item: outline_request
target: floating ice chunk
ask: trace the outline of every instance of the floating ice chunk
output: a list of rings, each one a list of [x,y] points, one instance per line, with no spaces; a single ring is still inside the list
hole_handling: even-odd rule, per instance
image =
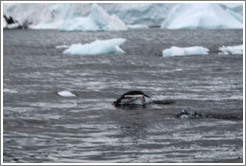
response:
[[[127,39],[119,38],[113,38],[115,39],[103,40],[97,40],[91,43],[85,44],[83,45],[79,43],[80,44],[72,44],[68,49],[64,50],[63,54],[72,55],[90,55],[109,54],[121,54],[125,52],[119,47],[119,46],[123,44],[126,40]]]
[[[122,21],[115,15],[110,16],[103,8],[96,4],[93,4],[91,8],[91,12],[90,12],[89,16],[85,17],[78,17],[64,22],[59,28],[59,30],[64,31],[112,31],[127,30],[127,28],[124,22]]]
[[[67,45],[59,45],[55,47],[56,49],[69,48],[69,46]]]
[[[163,50],[162,54],[164,58],[165,57],[179,56],[194,55],[207,55],[209,51],[210,50],[201,46],[186,47],[182,48],[174,46],[168,49]]]
[[[231,54],[243,54],[243,45],[237,45],[235,46],[226,46],[228,47],[223,46],[219,48],[220,54],[226,54],[224,55]]]
[[[133,25],[127,25],[127,28],[130,29],[148,29],[148,26],[143,24],[135,24]]]
[[[235,18],[235,15],[232,15],[231,12],[227,12],[229,11],[223,9],[220,5],[216,4],[192,4],[188,3],[190,4],[179,4],[175,6],[169,14],[166,20],[162,23],[161,28],[164,29],[194,29],[198,28],[205,29],[213,29],[232,28],[241,29],[243,28],[243,24]]]
[[[58,95],[64,97],[78,97],[76,95],[69,91],[65,90],[63,91],[61,91],[57,92]]]
[[[18,93],[16,90],[8,89],[3,89],[3,93]]]

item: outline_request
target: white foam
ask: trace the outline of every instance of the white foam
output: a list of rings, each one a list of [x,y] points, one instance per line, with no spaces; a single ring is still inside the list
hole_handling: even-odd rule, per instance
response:
[[[173,46],[173,47],[166,49],[164,49],[162,53],[163,57],[181,56],[194,55],[207,55],[209,51],[210,50],[201,46],[184,47],[184,48]]]
[[[220,54],[226,54],[224,55],[231,54],[243,54],[243,45],[237,45],[235,46],[223,46],[219,48]]]
[[[110,54],[123,54],[124,52],[119,46],[123,44],[126,40],[127,39],[119,38],[113,38],[115,39],[103,40],[97,40],[91,43],[85,44],[83,45],[79,43],[80,44],[73,44],[67,49],[63,51],[63,54],[70,55],[94,55],[105,54],[103,55]]]
[[[185,4],[179,4],[175,6],[169,14],[166,20],[162,23],[161,28],[164,29],[195,29],[199,28],[206,29],[211,29],[232,28],[241,29],[243,28],[243,24],[234,17],[236,16],[231,14],[231,13],[224,9],[218,4],[204,4],[206,3],[198,4],[192,4],[189,3]]]
[[[3,93],[18,93],[16,90],[12,89],[3,89]]]
[[[59,45],[54,48],[58,49],[69,48],[69,46],[67,45]]]
[[[63,91],[61,91],[57,92],[58,95],[64,97],[76,97],[76,95],[69,91],[65,90]]]

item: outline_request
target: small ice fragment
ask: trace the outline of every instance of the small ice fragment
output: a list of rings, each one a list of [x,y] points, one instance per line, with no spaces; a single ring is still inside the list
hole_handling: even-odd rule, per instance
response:
[[[65,91],[61,91],[57,92],[59,96],[66,97],[78,97],[76,95],[69,91],[63,90]]]
[[[243,45],[237,45],[235,46],[223,46],[219,48],[220,54],[226,54],[224,55],[231,54],[243,54]]]
[[[173,47],[166,49],[164,49],[162,53],[163,57],[181,56],[192,55],[207,55],[209,51],[210,50],[201,46],[185,47],[184,48],[173,46]]]

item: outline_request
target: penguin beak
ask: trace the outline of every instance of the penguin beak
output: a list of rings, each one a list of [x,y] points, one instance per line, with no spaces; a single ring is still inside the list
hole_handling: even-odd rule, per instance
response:
[[[117,102],[113,102],[112,105],[115,105],[116,103]]]

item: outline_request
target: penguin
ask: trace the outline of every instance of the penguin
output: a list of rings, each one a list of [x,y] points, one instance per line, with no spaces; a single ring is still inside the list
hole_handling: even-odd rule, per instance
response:
[[[126,93],[125,93],[115,101],[111,104],[116,106],[125,105],[144,105],[150,103],[152,103],[152,101],[150,97],[150,96],[147,95],[141,91],[130,91]]]

